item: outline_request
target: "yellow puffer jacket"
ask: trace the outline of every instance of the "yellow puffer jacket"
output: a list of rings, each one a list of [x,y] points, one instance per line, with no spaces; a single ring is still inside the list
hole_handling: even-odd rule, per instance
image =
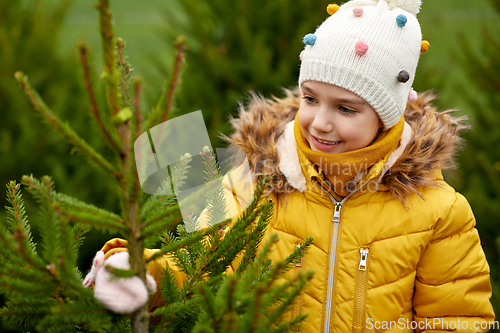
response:
[[[440,170],[453,166],[452,156],[459,140],[458,133],[463,127],[448,114],[438,114],[429,104],[431,97],[423,93],[416,102],[408,104],[405,116],[413,134],[409,136],[406,129],[407,142],[401,142],[401,148],[374,166],[360,179],[358,189],[343,199],[327,191],[318,170],[310,164],[302,171],[293,134],[293,122],[299,103],[297,92],[288,92],[285,99],[266,100],[255,96],[247,109],[242,108],[238,118],[231,121],[236,131],[228,140],[232,146],[243,150],[247,155],[252,175],[275,174],[269,196],[276,204],[266,236],[277,233],[280,239],[271,255],[272,260],[284,260],[306,237],[314,237],[314,243],[295,271],[312,269],[315,273],[306,290],[298,299],[290,315],[309,314],[301,328],[301,332],[438,332],[442,331],[479,332],[487,331],[487,323],[495,318],[490,301],[491,291],[488,265],[481,247],[472,212],[466,200],[444,181]],[[149,272],[161,272],[159,268],[167,264],[167,259],[150,263]],[[230,196],[239,193],[227,184],[226,195]],[[237,207],[230,207],[233,215],[237,212]]]
[[[268,234],[276,233],[281,237],[270,259],[281,260],[294,250],[306,237],[314,237],[314,243],[297,269],[315,271],[314,277],[292,311],[292,315],[307,313],[308,317],[302,326],[302,332],[378,332],[388,330],[400,332],[453,331],[481,332],[495,317],[490,303],[491,291],[488,265],[481,247],[474,217],[466,199],[444,181],[440,170],[454,166],[452,157],[459,142],[458,133],[464,128],[447,113],[439,114],[430,105],[431,96],[423,93],[416,102],[407,104],[405,115],[407,123],[400,149],[371,168],[360,181],[358,189],[342,200],[323,188],[321,174],[311,165],[301,170],[293,132],[293,121],[300,101],[297,93],[288,92],[285,99],[266,100],[255,96],[247,109],[240,109],[239,119],[231,120],[236,132],[228,139],[232,145],[246,152],[253,175],[276,174],[269,197],[276,203]],[[413,134],[408,135],[408,126]]]

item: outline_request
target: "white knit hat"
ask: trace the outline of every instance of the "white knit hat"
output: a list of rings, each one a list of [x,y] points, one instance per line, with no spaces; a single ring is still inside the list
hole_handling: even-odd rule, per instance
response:
[[[411,89],[420,53],[427,50],[428,42],[422,40],[420,26],[416,16],[421,4],[421,0],[353,0],[341,6],[330,5],[327,11],[331,14],[314,33],[304,37],[305,48],[301,55],[302,62],[300,67],[299,86],[304,82],[309,80],[329,83],[343,88],[360,96],[374,108],[386,128],[394,126],[399,120],[404,112],[407,100],[415,97],[415,92]]]

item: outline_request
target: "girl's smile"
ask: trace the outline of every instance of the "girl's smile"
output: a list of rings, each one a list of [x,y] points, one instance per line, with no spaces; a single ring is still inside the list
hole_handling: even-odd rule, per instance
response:
[[[339,145],[342,141],[333,141],[323,140],[312,135],[311,134],[312,141],[311,139],[312,146],[313,146],[318,149],[314,149],[312,150],[326,151],[334,148]]]

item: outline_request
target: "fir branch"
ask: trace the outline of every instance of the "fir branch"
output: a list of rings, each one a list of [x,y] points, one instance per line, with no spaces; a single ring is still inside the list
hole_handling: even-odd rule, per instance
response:
[[[293,264],[296,264],[300,262],[303,257],[306,253],[308,249],[313,243],[313,238],[311,237],[307,237],[302,243],[297,246],[293,253],[289,255],[286,259],[282,260],[285,265],[285,266],[282,271],[282,274],[289,270]]]
[[[213,287],[209,289],[210,282],[201,284],[202,290],[197,290],[200,295],[195,298],[200,299],[201,312],[194,328],[192,332],[200,332],[209,329],[219,332],[239,332],[237,324],[241,314],[237,311],[243,309],[238,306],[233,306],[235,289],[239,281],[237,276],[233,275],[225,275],[224,280],[218,289]],[[242,302],[236,301],[238,305]]]
[[[126,56],[124,52],[125,47],[125,43],[121,37],[118,37],[116,41],[116,47],[118,57],[117,64],[119,70],[121,74],[121,78],[119,86],[120,90],[121,104],[122,108],[128,107],[132,107],[133,95],[134,92],[132,82],[132,77],[131,75],[134,69],[128,61]]]
[[[8,263],[13,261],[12,256],[13,250],[15,246],[15,242],[11,234],[10,235],[10,230],[6,229],[3,224],[0,224],[0,259],[0,263],[4,263],[2,264]]]
[[[90,225],[80,223],[76,223],[73,227],[73,232],[74,236],[73,240],[75,245],[75,250],[77,251],[83,244],[85,237],[84,237],[91,229]]]
[[[118,124],[117,129],[118,134],[123,151],[120,157],[119,184],[120,182],[120,202],[123,212],[123,221],[126,228],[131,269],[137,271],[139,278],[146,284],[146,273],[145,260],[143,256],[144,246],[144,240],[141,236],[142,227],[139,217],[139,206],[134,193],[134,182],[136,181],[135,162],[133,158],[133,144],[131,138],[131,131],[127,111],[131,113],[127,106],[120,111],[119,88],[121,75],[116,66],[113,41],[113,34],[111,22],[111,13],[109,7],[109,0],[101,0],[96,6],[100,13],[100,20],[101,36],[103,52],[104,70],[101,77],[105,85],[107,101],[113,117]],[[148,332],[149,323],[147,307],[145,305],[132,314],[132,325],[134,333],[141,333]]]
[[[64,217],[69,220],[86,224],[99,228],[104,231],[110,232],[111,230],[120,232],[124,232],[125,228],[122,220],[114,216],[110,217],[105,215],[110,215],[113,213],[105,214],[99,214],[102,210],[96,207],[83,208],[69,204],[67,203],[69,202],[57,201],[52,204],[57,214]]]
[[[208,324],[209,323],[202,323],[198,326],[197,326],[193,329],[193,333],[216,333],[217,331],[211,328]]]
[[[42,253],[45,259],[49,264],[45,265],[45,269],[53,279],[59,289],[74,293],[79,294],[83,288],[81,285],[81,280],[77,277],[73,268],[76,264],[77,256],[74,240],[73,228],[70,228],[67,222],[58,220],[54,207],[57,195],[53,188],[52,180],[48,177],[43,177],[41,181],[25,176],[23,182],[41,205],[41,216],[44,223],[41,227],[40,233],[42,237]]]
[[[202,285],[204,284],[199,284],[197,288],[196,289],[197,293],[201,296],[202,302],[200,302],[202,306],[202,309],[205,310],[210,317],[213,318],[212,320],[216,321],[215,328],[219,327],[218,326],[218,321],[217,319],[218,317],[214,308],[215,299],[211,292],[206,290],[206,286]]]
[[[206,242],[203,238],[202,241],[194,242],[184,247],[188,254],[189,255],[190,263],[193,267],[196,267],[200,257],[205,251]],[[197,220],[198,219],[194,218],[189,221],[190,225],[196,225],[195,230],[201,230],[197,225]],[[219,232],[220,231],[216,230],[214,232],[209,235],[213,235],[219,233]],[[220,225],[215,228],[220,229]],[[208,231],[207,227],[205,230]],[[184,235],[181,236],[184,237]]]
[[[250,234],[248,238],[248,244],[245,252],[236,273],[240,276],[243,273],[256,257],[257,250],[260,246],[266,230],[268,221],[273,208],[269,202],[264,208],[254,229]]]
[[[173,188],[172,195],[153,195],[149,197],[140,209],[140,218],[144,220],[142,228],[149,227],[150,223],[155,223],[156,221],[152,219],[152,215],[164,211],[165,207],[173,207],[173,205],[178,208],[176,201],[175,193],[179,193],[179,188],[184,185],[184,181],[186,178],[186,174],[190,167],[189,164],[193,158],[187,153],[179,158],[181,159],[171,168],[171,179],[167,179],[161,183],[158,191],[161,193],[165,193],[168,188],[169,192]],[[194,193],[185,201],[192,202],[191,200],[196,200],[204,194],[204,188],[196,193]]]
[[[256,288],[262,284],[260,283],[265,283],[271,279],[275,279],[280,276],[281,276],[286,266],[284,262],[273,263],[270,259],[265,259],[263,264],[256,278],[251,282],[252,288]]]
[[[51,204],[50,204],[57,214],[71,220],[103,228],[103,230],[110,229],[117,231],[124,231],[124,227],[123,222],[119,216],[115,214],[60,193],[58,193],[52,189],[44,194],[52,198]],[[22,181],[29,189],[38,193],[43,193],[46,191],[45,186],[31,175],[29,176],[23,176]]]
[[[226,270],[230,264],[234,259],[238,253],[240,253],[244,244],[243,240],[248,236],[245,232],[240,232],[239,234],[233,233],[234,237],[231,237],[231,242],[229,241],[222,243],[222,242],[213,250],[215,250],[212,255],[208,255],[209,257],[206,264],[199,269],[203,271],[207,270],[206,271],[212,276],[220,274]],[[233,246],[227,246],[231,244]]]
[[[248,241],[250,232],[249,227],[258,217],[267,222],[270,214],[269,203],[265,202],[260,204],[264,191],[265,184],[268,178],[264,176],[258,183],[254,192],[254,197],[248,208],[240,215],[237,221],[229,230],[222,239],[212,238],[212,248],[209,253],[205,268],[211,276],[217,275],[226,270],[234,259],[243,249]]]
[[[281,301],[281,304],[277,307],[273,309],[272,313],[268,314],[267,317],[269,323],[276,323],[281,317],[289,306],[292,305],[294,300],[298,297],[308,281],[312,279],[314,273],[311,271],[304,273],[300,273],[290,280],[286,281],[284,284],[277,286],[273,292],[269,293],[268,297],[270,302],[274,301]],[[280,296],[286,289],[290,289],[285,297]]]
[[[142,132],[143,118],[142,111],[141,113],[140,99],[141,93],[143,89],[143,87],[140,78],[136,77],[135,77],[133,82],[134,92],[134,97],[133,102],[135,118],[135,123],[136,129],[135,138],[139,137]]]
[[[26,242],[23,247],[29,248],[32,254],[36,255],[36,245],[33,240],[24,205],[24,201],[22,197],[21,190],[21,184],[19,184],[14,181],[10,181],[7,185],[7,200],[11,205],[11,207],[6,207],[7,215],[7,221],[11,230],[23,234]]]
[[[185,181],[187,172],[190,168],[189,164],[192,160],[191,154],[187,153],[179,157],[181,158],[179,160],[172,168],[171,171],[171,179],[173,191],[174,193],[178,193],[180,188],[185,184]]]
[[[40,271],[45,272],[45,265],[37,256],[30,251],[28,251],[22,246],[26,243],[22,241],[23,235],[13,235],[0,224],[0,255],[3,257],[0,262],[6,268],[11,262],[14,268],[18,268],[21,270],[28,265]]]
[[[48,292],[53,284],[53,282],[46,278],[50,276],[46,273],[41,280],[36,281],[31,277],[23,276],[23,278],[18,278],[10,277],[3,273],[2,274],[1,283],[8,287],[11,291],[16,291],[17,294],[27,296],[36,295],[40,296],[42,295],[47,296]]]
[[[20,303],[9,301],[7,303],[4,307],[0,309],[0,315],[5,323],[10,324],[24,326],[35,326],[42,318],[50,313],[50,309],[44,301],[40,299],[39,304]]]
[[[5,283],[5,279],[1,279],[0,282],[0,290],[4,290],[7,295],[9,292],[13,292],[13,291],[21,294],[22,293],[26,292],[25,291],[22,287],[17,287],[13,285],[6,282]],[[0,311],[0,314],[2,314],[2,311]]]
[[[176,204],[175,195],[151,195],[143,204],[140,209],[140,216],[141,220],[145,220],[149,218],[151,214],[153,214],[163,210],[167,207],[169,207]],[[147,226],[143,223],[143,228]]]
[[[174,94],[179,84],[179,73],[182,65],[185,61],[184,53],[186,49],[186,41],[184,35],[179,35],[175,43],[176,53],[174,67],[173,72],[169,86],[169,89],[167,95],[167,101],[165,107],[165,111],[160,121],[163,122],[169,119],[169,114],[172,107],[173,100]]]
[[[33,104],[35,110],[44,118],[47,123],[53,127],[55,131],[64,137],[79,151],[88,158],[90,162],[99,166],[109,173],[116,176],[116,171],[113,165],[101,155],[93,149],[93,147],[86,143],[84,139],[79,136],[71,127],[71,126],[59,119],[46,105],[37,92],[32,87],[29,82],[27,77],[22,73],[18,71],[14,74],[18,82],[25,91]]]
[[[229,230],[221,241],[213,244],[206,264],[203,268],[210,272],[213,275],[219,274],[227,269],[228,265],[233,261],[237,254],[241,252],[245,244],[245,239],[247,239],[249,232],[247,228],[262,212],[265,208],[263,206],[259,206],[252,212],[248,216],[245,212],[239,219],[235,225],[231,228]]]
[[[166,246],[154,256],[160,256],[168,253],[172,256],[179,271],[184,272],[187,276],[181,290],[175,283],[175,279],[167,267],[165,271],[166,278],[164,284],[168,290],[164,290],[167,306],[155,311],[155,315],[163,315],[162,327],[168,332],[237,332],[241,331],[252,332],[269,332],[273,324],[264,315],[272,308],[271,315],[279,319],[293,300],[303,289],[306,274],[300,275],[301,280],[293,280],[285,283],[275,284],[279,276],[303,254],[307,245],[297,250],[287,260],[278,262],[273,265],[267,257],[271,248],[277,241],[277,235],[272,235],[256,255],[247,247],[252,246],[259,247],[273,208],[269,202],[261,200],[265,181],[261,179],[257,187],[254,200],[227,232],[223,233],[224,227],[219,225],[203,230],[212,232],[210,236],[199,231],[188,235],[183,226],[179,224],[176,238],[171,232],[165,233]],[[240,274],[228,275],[226,268],[242,250],[247,256],[248,265],[240,269]],[[280,330],[296,327],[305,317],[300,316],[279,326]],[[193,327],[178,317],[178,312],[197,324]],[[183,243],[189,238],[193,240],[192,244]],[[185,307],[185,301],[191,302],[189,307]],[[190,317],[191,311],[197,311]]]
[[[142,115],[140,105],[140,96],[142,89],[142,85],[138,77],[134,77],[133,84],[133,88],[134,94],[133,101],[135,120],[132,124],[134,125],[133,129],[132,138],[131,142],[135,142],[138,137],[140,136],[142,127]],[[137,165],[134,164],[135,171],[133,174],[134,180],[133,178],[132,200],[137,201],[139,194],[140,183],[137,171]]]
[[[138,271],[131,269],[126,270],[124,269],[120,269],[109,265],[105,265],[105,267],[112,275],[112,279],[128,278],[133,277],[138,275]]]
[[[139,194],[140,184],[137,169],[137,164],[136,166],[133,156],[130,163],[131,165],[131,169],[128,175],[127,183],[129,184],[130,190],[130,201],[135,203],[133,204],[136,205],[137,209],[137,219],[141,220],[140,217],[140,211]]]
[[[37,323],[36,327],[39,332],[104,332],[109,333],[114,332],[119,333],[130,332],[122,323],[116,322],[118,318],[110,316],[108,311],[92,297],[86,298],[79,298],[67,303],[60,304],[39,322]]]
[[[160,332],[171,332],[175,333],[180,332],[190,332],[199,313],[199,306],[198,304],[199,300],[194,298],[188,298],[180,302],[170,303],[157,309],[153,313],[154,316],[158,316],[162,318],[162,325],[159,327],[165,329]]]
[[[52,179],[46,175],[40,180],[36,179],[32,176],[23,176],[22,181],[23,184],[28,187],[28,191],[32,194],[40,206],[40,213],[42,224],[40,227],[40,234],[42,239],[41,246],[43,259],[47,262],[52,263],[57,262],[59,254],[64,253],[62,236],[59,224],[58,217],[55,212],[53,206],[53,201],[54,185]]]
[[[268,240],[264,244],[260,250],[257,256],[252,264],[246,271],[244,275],[241,276],[244,278],[246,286],[256,286],[259,282],[263,280],[262,276],[256,276],[258,270],[260,269],[264,274],[269,274],[267,273],[271,270],[266,268],[266,262],[268,261],[267,256],[270,251],[271,246],[276,243],[279,239],[277,234],[272,234]]]
[[[300,324],[307,318],[307,314],[301,314],[293,318],[288,322],[282,323],[275,329],[271,329],[270,333],[286,333],[291,332],[300,331]]]
[[[161,292],[166,304],[171,304],[177,302],[181,300],[181,295],[179,287],[169,267],[165,267],[163,271],[163,275],[161,281]]]
[[[106,210],[84,202],[77,199],[64,194],[53,191],[52,193],[54,200],[58,202],[60,207],[64,206],[65,210],[71,211],[75,211],[88,212],[95,215],[112,221],[116,223],[123,223],[121,217],[116,214]],[[24,175],[23,180],[25,176]]]
[[[207,146],[206,145],[203,149],[202,153],[200,153],[205,169],[204,168],[205,177],[204,177],[206,182],[210,182],[216,180],[220,178],[220,173],[218,164],[213,151]]]
[[[154,195],[150,196],[140,209],[140,218],[145,220],[141,226],[142,230],[141,237],[144,239],[153,235],[172,228],[177,224],[183,220],[180,214],[179,206],[175,199],[175,194],[170,195]],[[166,186],[170,190],[170,186],[174,187],[173,193],[178,192],[180,186],[182,186],[186,177],[186,173],[189,168],[189,163],[192,159],[190,154],[181,155],[180,161],[173,166],[172,170],[171,179],[166,179],[160,186],[158,191],[165,192]],[[187,198],[183,199],[187,202],[191,202],[198,199],[204,195],[204,188],[192,194]],[[165,224],[165,219],[171,220]]]
[[[15,240],[16,238],[18,242],[18,246],[15,250],[20,253],[22,257],[30,266],[38,268],[38,269],[43,271],[44,267],[42,263],[38,258],[35,251],[34,253],[31,248],[32,247],[28,247],[31,251],[26,251],[25,248],[27,244],[28,243],[23,240],[27,237],[23,231],[20,226],[17,226],[17,230],[13,237]]]
[[[59,256],[58,265],[59,263],[59,275],[67,275],[66,269],[69,267],[75,267],[77,263],[77,252],[74,240],[73,228],[67,223],[61,223],[60,227],[61,229],[64,254]],[[74,271],[71,271],[71,276],[75,276]]]
[[[192,293],[193,284],[199,281],[201,274],[196,269],[196,267],[191,266],[191,261],[189,257],[189,253],[184,248],[180,247],[176,247],[171,253],[175,262],[180,271],[185,273],[188,277],[183,287],[183,292],[187,295]],[[185,228],[183,224],[179,224],[176,231],[179,236],[177,237],[170,237],[170,240],[176,240],[178,241],[189,236],[197,234],[199,235],[202,232],[198,231],[191,234],[187,234]]]
[[[159,234],[160,233],[166,231],[164,230],[169,230],[176,226],[176,225],[182,221],[182,216],[179,215],[181,214],[175,214],[170,216],[166,223],[162,221],[161,222],[161,223],[148,225],[148,227],[141,231],[141,239],[145,239]]]
[[[168,84],[168,89],[165,95],[163,95],[158,102],[154,111],[150,113],[148,118],[147,127],[150,128],[169,119],[169,115],[173,105],[173,101],[175,93],[178,88],[181,79],[179,79],[182,66],[185,61],[185,57],[184,55],[186,48],[186,43],[184,35],[179,35],[175,43],[176,53],[172,74],[170,80]],[[166,98],[165,108],[161,111],[161,106],[165,101]]]
[[[85,85],[87,91],[91,106],[90,111],[94,116],[101,131],[116,152],[121,153],[122,149],[119,144],[117,140],[111,133],[112,133],[102,120],[98,106],[93,89],[90,71],[90,67],[87,56],[88,52],[88,47],[84,42],[80,42],[79,45],[80,57],[80,61],[82,65],[84,77]]]
[[[251,281],[252,286],[258,284],[258,283],[266,278],[266,274],[270,271],[273,266],[273,263],[271,259],[265,259],[260,266],[258,273],[255,278]],[[255,269],[253,269],[252,272],[255,272]]]
[[[109,0],[99,0],[99,4],[94,5],[99,11],[103,58],[104,66],[104,70],[101,76],[101,78],[105,84],[107,101],[112,115],[113,116],[119,112],[119,100],[118,87],[120,79],[120,74],[116,68],[114,42],[113,44],[114,35],[111,22],[111,12],[109,8]]]
[[[143,230],[147,229],[148,228],[155,223],[171,217],[176,217],[180,212],[178,205],[174,205],[162,210],[160,210],[150,214],[148,218],[144,221],[143,221],[141,226]],[[173,226],[171,225],[169,224],[169,226]]]
[[[236,288],[238,281],[235,275],[230,275],[226,280],[225,286],[221,286],[219,292],[220,298],[225,300],[225,303],[227,308],[228,314],[225,321],[224,326],[224,332],[233,332],[235,328],[236,321],[238,316],[234,313],[234,309],[233,305],[234,301],[234,296]]]
[[[205,175],[205,180],[207,184],[212,183],[213,185],[207,192],[206,206],[211,208],[207,211],[208,225],[214,225],[226,219],[227,209],[227,204],[221,178],[217,161],[213,153],[208,147],[203,147],[203,153],[201,153],[202,161],[205,167],[204,171]]]
[[[129,248],[131,270],[135,270],[139,278],[146,283],[146,273],[145,258],[143,257],[144,245],[144,240],[141,234],[142,228],[139,216],[139,206],[136,199],[137,191],[136,185],[137,179],[135,164],[133,157],[133,147],[131,129],[129,118],[125,111],[131,112],[126,101],[125,107],[119,112],[119,95],[118,91],[121,77],[120,73],[116,67],[113,44],[113,34],[111,24],[111,16],[108,0],[100,0],[100,4],[97,6],[100,12],[100,23],[103,47],[104,71],[101,77],[105,83],[107,100],[114,120],[117,122],[117,130],[123,151],[120,157],[120,175],[119,179],[120,187],[120,204],[123,211],[122,215],[128,241]],[[145,305],[132,314],[132,327],[134,333],[139,333],[147,332],[149,324],[147,308]],[[120,61],[124,61],[121,57]]]
[[[212,227],[204,230],[191,233],[180,239],[171,238],[171,240],[157,252],[146,261],[149,262],[154,260],[168,253],[176,252],[183,248],[191,245],[203,239],[207,236],[217,231],[217,227]]]

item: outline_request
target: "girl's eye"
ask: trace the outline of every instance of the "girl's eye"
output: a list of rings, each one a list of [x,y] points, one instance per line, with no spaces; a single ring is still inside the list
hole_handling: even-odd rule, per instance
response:
[[[348,108],[344,106],[339,106],[339,110],[344,114],[352,114],[356,113],[356,111],[352,109]]]
[[[309,96],[304,96],[303,98],[308,104],[312,104],[316,103],[316,101],[313,97]]]

